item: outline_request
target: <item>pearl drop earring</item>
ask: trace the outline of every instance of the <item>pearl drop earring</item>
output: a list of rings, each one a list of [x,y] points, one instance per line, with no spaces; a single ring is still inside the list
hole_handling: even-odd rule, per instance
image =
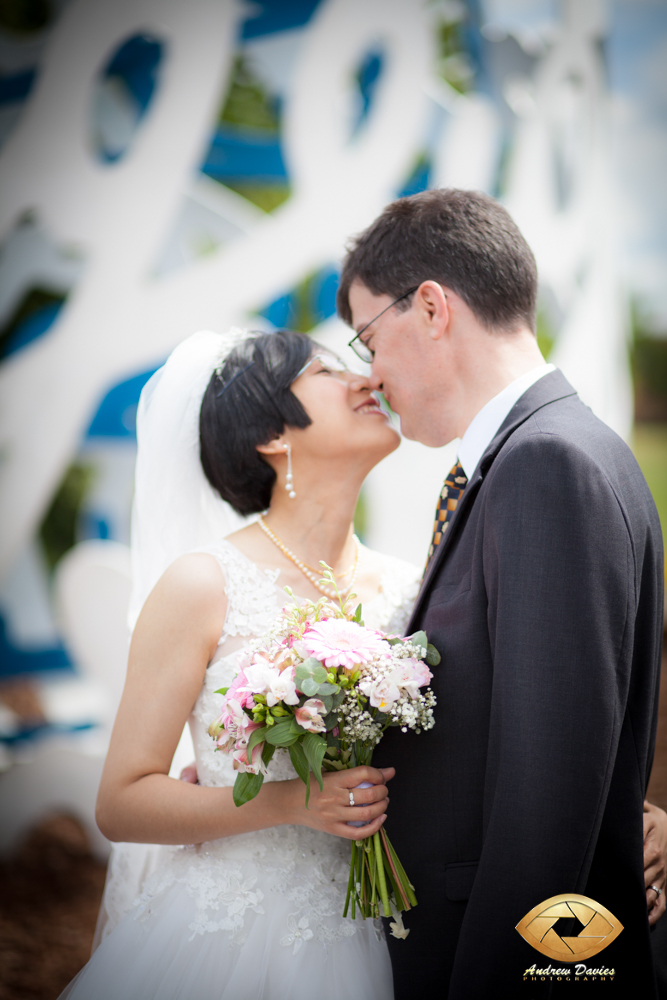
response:
[[[296,494],[293,488],[292,459],[291,461],[291,448],[289,444],[285,444],[284,447],[287,453],[287,469],[285,489],[288,493],[288,496],[292,499],[296,498]]]

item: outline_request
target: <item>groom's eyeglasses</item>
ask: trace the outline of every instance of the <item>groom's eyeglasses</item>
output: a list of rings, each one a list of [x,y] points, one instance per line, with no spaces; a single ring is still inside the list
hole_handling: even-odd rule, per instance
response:
[[[384,308],[380,313],[364,326],[348,344],[348,345],[362,361],[368,363],[372,362],[375,352],[365,343],[360,339],[365,332],[387,311],[404,299],[415,292],[419,288],[419,284],[409,289]]]

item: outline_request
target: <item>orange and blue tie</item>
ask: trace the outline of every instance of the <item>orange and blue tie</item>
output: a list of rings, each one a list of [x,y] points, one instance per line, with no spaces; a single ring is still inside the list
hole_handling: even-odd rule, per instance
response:
[[[468,479],[459,460],[447,475],[437,503],[432,540],[427,560],[425,573],[435,552],[442,539],[466,487]]]

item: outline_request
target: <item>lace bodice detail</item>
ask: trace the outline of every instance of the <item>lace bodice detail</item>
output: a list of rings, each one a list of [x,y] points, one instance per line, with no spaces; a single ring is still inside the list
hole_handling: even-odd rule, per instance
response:
[[[162,849],[162,862],[147,880],[138,904],[145,918],[153,911],[161,894],[176,884],[182,884],[195,904],[196,915],[189,925],[191,935],[225,930],[232,945],[242,943],[247,933],[246,923],[249,916],[261,917],[275,892],[291,902],[281,944],[296,951],[313,938],[327,944],[356,934],[355,923],[342,917],[349,867],[349,842],[302,827],[282,826],[197,845]],[[221,697],[215,691],[230,684],[249,640],[265,634],[287,599],[278,582],[279,571],[263,571],[230,543],[224,540],[204,550],[216,557],[225,577],[227,609],[223,632],[189,721],[194,744],[200,785],[233,786],[236,776],[230,755],[217,751],[207,728],[221,713]],[[379,597],[363,606],[366,625],[403,634],[417,590],[419,571],[400,560],[385,557]],[[296,776],[286,749],[278,749],[269,765],[266,781],[286,780]]]

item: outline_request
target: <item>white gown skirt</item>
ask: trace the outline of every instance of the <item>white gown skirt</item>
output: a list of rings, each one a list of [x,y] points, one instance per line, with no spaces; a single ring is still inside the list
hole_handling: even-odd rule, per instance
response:
[[[193,847],[164,848],[164,863],[151,877],[140,901],[105,937],[87,964],[61,995],[60,1000],[240,1000],[393,1000],[393,982],[388,950],[379,928],[371,921],[342,919],[341,901],[346,887],[349,844],[300,828],[284,827]]]

